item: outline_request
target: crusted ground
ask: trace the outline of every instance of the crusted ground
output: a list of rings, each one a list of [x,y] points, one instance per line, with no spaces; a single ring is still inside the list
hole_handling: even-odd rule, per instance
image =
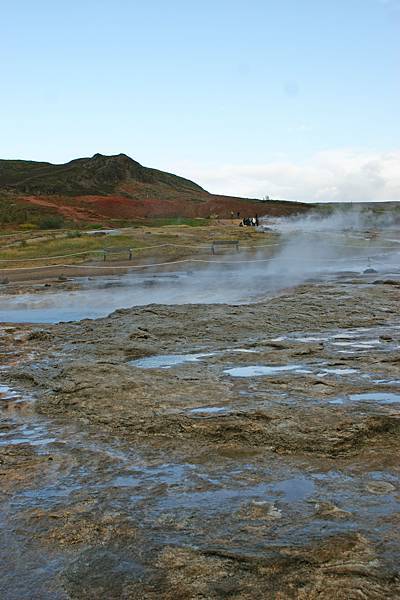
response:
[[[155,306],[117,311],[107,318],[55,325],[3,327],[2,382],[18,392],[16,398],[3,388],[1,464],[3,525],[2,557],[9,571],[2,585],[5,598],[28,598],[33,585],[41,598],[239,599],[400,598],[398,572],[399,546],[399,441],[400,321],[398,314],[400,287],[396,281],[351,275],[329,283],[313,282],[252,305],[207,305]]]

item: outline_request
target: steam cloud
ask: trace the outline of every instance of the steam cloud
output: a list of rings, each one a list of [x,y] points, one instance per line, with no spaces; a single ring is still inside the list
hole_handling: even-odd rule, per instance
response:
[[[396,245],[400,243],[400,239],[395,239],[396,225],[400,219],[400,213],[395,211],[378,212],[364,208],[354,207],[350,210],[339,209],[327,215],[322,215],[318,212],[313,212],[301,217],[278,219],[263,219],[264,226],[280,232],[283,246],[267,269],[268,275],[279,277],[281,281],[286,279],[293,285],[315,276],[353,270],[358,272],[372,266],[379,270],[397,270],[399,255]]]
[[[371,265],[381,272],[399,270],[399,260],[400,240],[392,229],[399,218],[395,213],[377,213],[355,209],[350,211],[339,210],[325,216],[317,213],[298,218],[285,218],[267,221],[264,225],[280,233],[272,240],[266,234],[265,243],[271,245],[256,251],[243,248],[239,254],[217,256],[222,264],[194,265],[190,272],[185,264],[184,270],[174,273],[161,273],[156,270],[108,278],[101,277],[95,280],[83,279],[81,289],[71,292],[51,292],[39,294],[3,297],[0,301],[0,321],[50,322],[104,316],[116,309],[149,304],[230,303],[250,302],[276,294],[280,290],[299,284],[312,278],[331,278],[347,271],[362,273],[372,257]],[[202,254],[201,259],[210,260],[211,256]],[[375,230],[381,233],[374,238]]]

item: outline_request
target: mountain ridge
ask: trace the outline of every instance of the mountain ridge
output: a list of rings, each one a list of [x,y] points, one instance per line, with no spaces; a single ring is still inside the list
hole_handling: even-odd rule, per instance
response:
[[[0,187],[25,193],[56,194],[76,195],[81,194],[109,194],[116,191],[118,184],[131,181],[149,184],[163,184],[178,189],[185,189],[207,193],[201,186],[185,178],[156,169],[145,167],[125,154],[112,155],[108,156],[97,153],[90,157],[86,157],[74,159],[66,163],[56,164],[48,162],[42,162],[18,160],[0,160]]]

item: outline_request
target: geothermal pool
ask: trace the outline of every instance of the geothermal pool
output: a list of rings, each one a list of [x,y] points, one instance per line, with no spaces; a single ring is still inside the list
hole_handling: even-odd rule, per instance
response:
[[[271,296],[282,290],[311,280],[326,281],[355,277],[367,282],[382,277],[399,277],[399,246],[393,234],[387,240],[385,230],[372,239],[365,233],[331,232],[336,220],[319,220],[323,233],[311,233],[316,223],[300,220],[282,220],[277,226],[282,234],[278,242],[251,250],[244,245],[238,254],[222,254],[213,258],[205,257],[209,264],[201,263],[185,264],[185,270],[168,271],[148,269],[118,276],[82,277],[71,279],[65,283],[55,280],[41,284],[35,283],[27,284],[23,290],[12,290],[12,284],[1,287],[0,302],[0,322],[36,322],[49,323],[103,317],[118,309],[151,304],[163,304],[167,305],[228,303],[233,304],[253,302]]]
[[[393,273],[392,265],[385,265],[382,260],[379,273],[365,274],[364,269],[368,260],[357,257],[338,264],[319,262],[317,267],[300,270],[293,267],[288,271],[286,262],[280,268],[274,263],[273,273],[269,263],[230,264],[224,267],[213,265],[206,269],[198,269],[188,272],[133,274],[109,277],[90,278],[86,277],[70,279],[65,283],[55,281],[48,284],[34,284],[24,292],[12,293],[3,288],[0,297],[0,322],[22,322],[51,323],[89,318],[93,319],[106,316],[117,309],[154,304],[174,305],[189,304],[240,304],[252,302],[269,297],[283,290],[308,280],[327,281],[358,277],[360,284],[382,277],[399,278],[400,273]]]

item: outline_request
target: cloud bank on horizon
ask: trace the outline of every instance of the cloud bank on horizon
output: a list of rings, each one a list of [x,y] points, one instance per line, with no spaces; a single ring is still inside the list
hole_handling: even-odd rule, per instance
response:
[[[248,197],[262,198],[267,195],[272,198],[310,202],[359,202],[400,201],[400,150],[382,153],[348,149],[318,152],[305,161],[298,161],[279,159],[262,164],[229,164],[218,166],[199,166],[189,163],[180,164],[174,167],[176,171],[189,178],[193,179],[209,191],[215,193]]]

